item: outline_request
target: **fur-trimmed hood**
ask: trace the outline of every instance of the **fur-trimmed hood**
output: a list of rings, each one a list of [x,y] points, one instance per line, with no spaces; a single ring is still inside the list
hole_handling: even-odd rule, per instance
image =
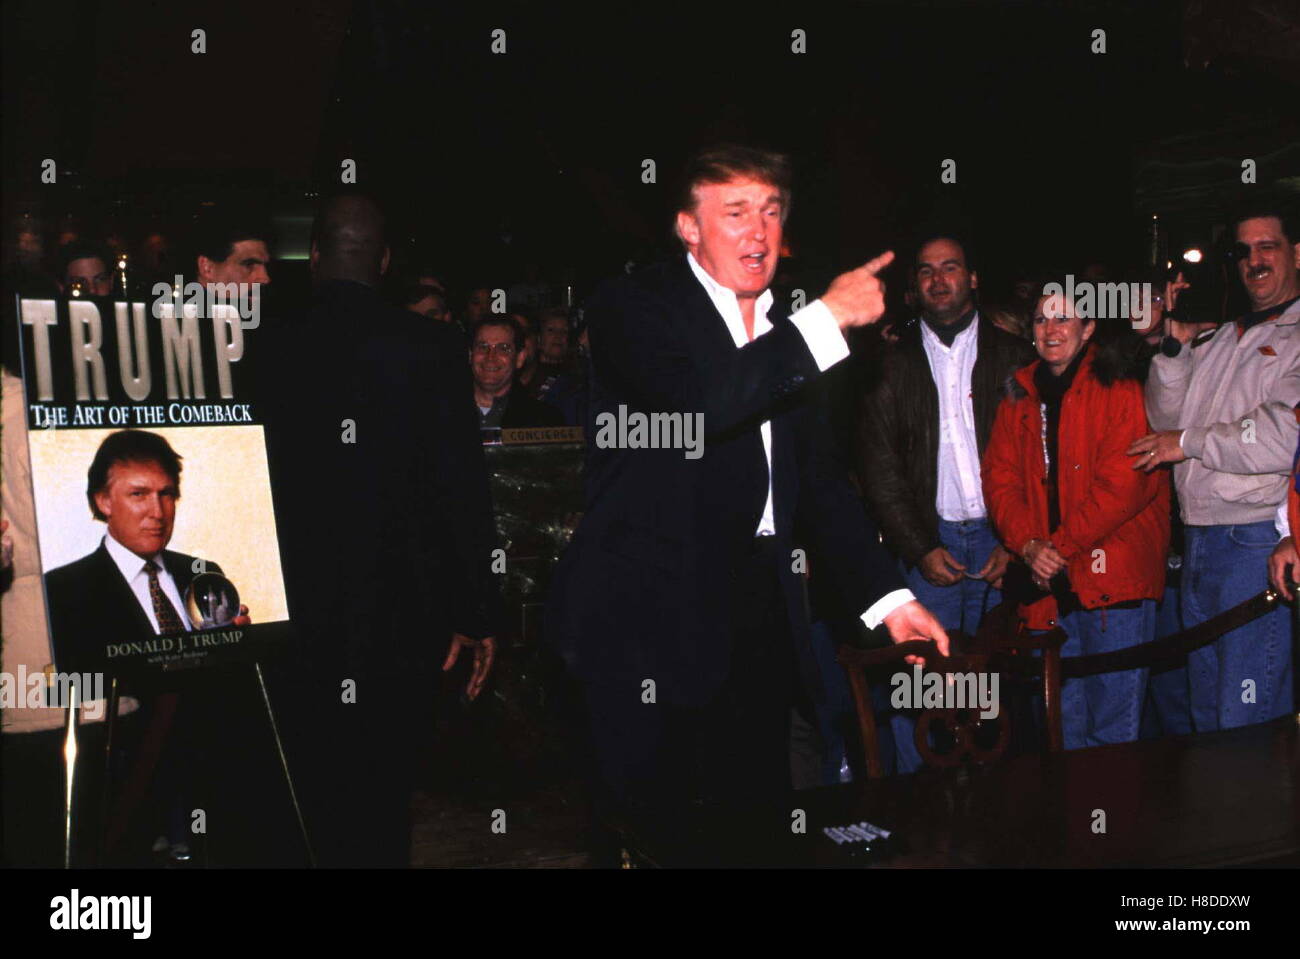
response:
[[[1099,341],[1094,339],[1086,348],[1087,354],[1079,370],[1078,377],[1090,375],[1102,386],[1107,387],[1121,380],[1133,380],[1145,384],[1152,354],[1151,347],[1141,338],[1129,333]],[[1004,381],[1003,395],[1012,399],[1019,399],[1029,394],[1034,372],[1042,361],[1038,359],[1012,374]]]

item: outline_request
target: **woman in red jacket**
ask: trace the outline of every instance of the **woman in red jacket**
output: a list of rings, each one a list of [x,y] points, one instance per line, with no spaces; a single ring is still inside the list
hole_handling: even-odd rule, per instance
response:
[[[1004,545],[1028,566],[1033,584],[1019,609],[1029,629],[1042,630],[1059,625],[1068,636],[1062,650],[1064,656],[1096,654],[1153,640],[1156,602],[1162,595],[1169,535],[1169,480],[1166,472],[1134,470],[1127,446],[1148,432],[1142,386],[1118,343],[1108,349],[1092,343],[1096,322],[1076,316],[1073,303],[1058,295],[1039,299],[1034,310],[1033,335],[1041,359],[1016,373],[998,412],[982,465],[983,485],[991,519]],[[1061,698],[1065,748],[1136,740],[1148,670],[1142,669],[1065,681]]]

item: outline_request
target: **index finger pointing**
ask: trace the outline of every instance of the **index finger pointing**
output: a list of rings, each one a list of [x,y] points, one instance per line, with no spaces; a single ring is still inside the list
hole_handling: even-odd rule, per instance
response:
[[[871,260],[861,268],[865,270],[870,274],[874,275],[892,263],[894,259],[894,255],[893,251],[887,251]]]

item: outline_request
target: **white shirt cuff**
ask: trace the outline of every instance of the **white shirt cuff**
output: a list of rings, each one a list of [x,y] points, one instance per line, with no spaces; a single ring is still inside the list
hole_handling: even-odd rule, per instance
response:
[[[1274,518],[1275,526],[1281,540],[1293,534],[1289,529],[1289,517],[1288,500],[1284,499],[1280,505]]]
[[[820,371],[824,371],[849,356],[850,352],[846,341],[832,313],[822,300],[817,299],[791,315],[790,320],[803,337]]]
[[[906,602],[915,601],[915,597],[910,589],[903,588],[888,593],[877,601],[862,614],[861,619],[868,629],[874,629],[882,623],[885,618]]]

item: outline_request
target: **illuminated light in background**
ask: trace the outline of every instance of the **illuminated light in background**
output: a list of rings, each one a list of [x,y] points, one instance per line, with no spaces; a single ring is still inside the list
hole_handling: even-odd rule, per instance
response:
[[[1203,252],[1198,248],[1190,248],[1183,252],[1183,260],[1194,264],[1202,262],[1203,258]]]
[[[310,213],[294,212],[272,216],[272,221],[277,237],[276,248],[273,252],[273,259],[288,261],[305,261],[309,259],[312,221],[313,217]]]

